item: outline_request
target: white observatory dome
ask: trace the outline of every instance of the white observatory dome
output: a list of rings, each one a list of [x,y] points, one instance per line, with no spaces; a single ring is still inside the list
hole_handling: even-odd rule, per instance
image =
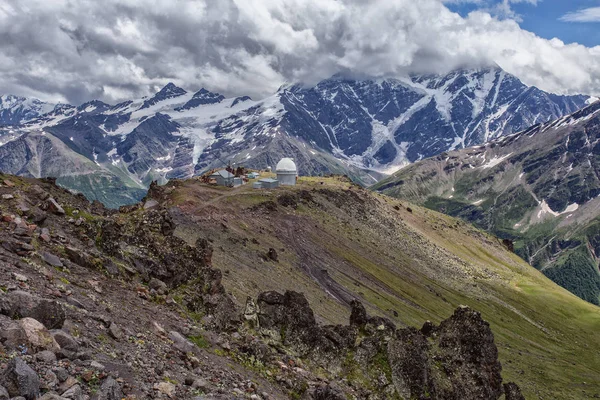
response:
[[[276,167],[276,172],[291,172],[296,173],[297,171],[296,165],[292,159],[290,158],[284,158],[279,161],[279,162]]]
[[[297,173],[297,168],[295,162],[290,158],[284,158],[279,161],[276,167],[277,179],[281,185],[286,186],[292,186],[296,185]]]

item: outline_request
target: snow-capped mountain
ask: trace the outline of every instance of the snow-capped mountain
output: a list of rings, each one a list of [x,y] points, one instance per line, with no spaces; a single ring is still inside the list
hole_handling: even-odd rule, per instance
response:
[[[59,169],[60,179],[67,186],[116,205],[123,201],[112,201],[95,182],[96,176],[109,177],[112,184],[143,190],[151,181],[189,177],[228,162],[259,168],[273,166],[283,154],[295,158],[302,174],[344,173],[365,184],[371,184],[408,163],[451,149],[460,148],[521,130],[535,123],[548,121],[583,107],[588,99],[584,96],[556,96],[524,85],[519,80],[497,68],[458,71],[445,76],[418,76],[401,79],[371,80],[354,80],[336,76],[311,87],[287,85],[268,98],[256,102],[247,96],[230,98],[202,89],[196,92],[189,92],[170,83],[152,97],[128,101],[112,106],[97,100],[78,106],[60,105],[43,115],[19,126],[3,129],[0,135],[0,171],[37,176],[48,174],[43,158],[46,141],[59,141],[65,149],[65,166]],[[87,161],[86,168],[73,170],[72,161],[81,157]],[[99,188],[91,194],[90,187]]]
[[[572,114],[475,147],[449,152],[412,164],[377,184],[373,189],[395,197],[399,197],[469,221],[501,238],[515,241],[516,252],[556,282],[586,300],[600,306],[600,271],[598,267],[600,260],[600,100]]]
[[[31,120],[49,112],[53,110],[56,105],[40,101],[40,100],[10,95],[0,96],[0,125],[18,125]]]

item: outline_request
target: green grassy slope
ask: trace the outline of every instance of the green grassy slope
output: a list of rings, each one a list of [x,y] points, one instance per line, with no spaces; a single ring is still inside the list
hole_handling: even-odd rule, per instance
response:
[[[459,220],[430,210],[366,191],[341,180],[326,178],[301,178],[299,186],[268,191],[251,189],[249,185],[235,189],[207,187],[194,180],[171,182],[165,192],[177,225],[176,234],[193,244],[199,238],[209,239],[214,247],[213,264],[224,272],[224,283],[241,305],[246,297],[262,291],[291,289],[305,292],[320,321],[335,323],[347,321],[349,310],[345,300],[358,297],[371,313],[386,316],[399,325],[419,326],[426,320],[438,322],[447,317],[460,304],[468,305],[482,312],[495,333],[506,380],[513,380],[521,386],[527,398],[560,399],[588,399],[600,392],[600,308],[582,300],[555,284],[514,254],[507,251],[497,238],[488,235]],[[278,262],[264,257],[269,248],[276,249]]]

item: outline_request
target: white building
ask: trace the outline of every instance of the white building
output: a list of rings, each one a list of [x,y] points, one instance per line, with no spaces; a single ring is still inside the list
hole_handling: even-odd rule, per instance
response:
[[[296,185],[296,179],[298,175],[296,165],[291,158],[284,158],[279,161],[276,168],[277,179],[281,185],[286,185],[291,186]]]

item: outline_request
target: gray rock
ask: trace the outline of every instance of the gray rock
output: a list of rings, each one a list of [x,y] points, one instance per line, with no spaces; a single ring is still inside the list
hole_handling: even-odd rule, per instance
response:
[[[53,337],[60,346],[62,350],[63,349],[76,352],[79,348],[79,343],[72,336],[65,332],[61,330],[52,330],[51,333]]]
[[[54,198],[48,198],[47,202],[49,211],[57,215],[64,215],[65,213],[64,209],[62,208]]]
[[[4,387],[0,386],[0,400],[8,400],[10,397],[7,390]]]
[[[158,279],[154,278],[152,278],[147,286],[151,289],[155,289],[158,294],[162,295],[167,293],[168,289],[167,285],[165,283]]]
[[[99,362],[93,361],[90,363],[90,367],[98,371],[103,371],[105,370],[105,366]]]
[[[187,353],[194,352],[196,346],[180,334],[180,333],[173,331],[171,331],[168,336],[174,342],[172,346],[183,353]]]
[[[56,388],[58,386],[59,382],[57,377],[55,373],[50,370],[47,370],[44,376],[44,380],[47,384],[47,387],[52,390]]]
[[[53,371],[56,375],[57,379],[58,377],[59,382],[63,382],[67,380],[69,376],[69,375],[68,371],[65,368],[59,367],[55,368],[54,367]]]
[[[202,390],[203,391],[209,387],[209,382],[205,379],[201,378],[197,378],[197,379],[193,381],[192,386],[193,390],[194,389]]]
[[[52,363],[56,361],[57,359],[56,355],[51,351],[47,350],[43,350],[45,351],[38,352],[35,356],[35,358],[39,361],[41,361],[47,363]]]
[[[7,390],[10,396],[21,396],[28,400],[34,400],[39,396],[40,388],[40,380],[36,372],[32,369],[21,359],[17,357],[10,361],[0,377],[0,382]]]
[[[53,300],[46,299],[42,299],[35,297],[29,293],[22,291],[12,291],[0,297],[0,313],[8,316],[12,318],[21,317],[19,318],[30,317],[40,322],[49,329],[56,329],[62,327],[65,320],[65,312],[61,304]]]
[[[19,282],[26,282],[29,280],[28,277],[22,274],[17,273],[13,272],[13,274],[12,274],[14,279]]]
[[[30,192],[34,194],[36,196],[42,201],[45,201],[50,195],[43,189],[38,185],[35,185],[31,187]]]
[[[62,267],[64,266],[60,259],[60,258],[53,254],[45,251],[40,251],[39,254],[44,261],[50,265],[54,267]]]
[[[32,318],[27,317],[11,323],[6,329],[0,331],[0,336],[4,341],[4,345],[11,349],[22,351],[24,354],[28,352],[34,353],[40,351],[49,350],[53,352],[60,350],[59,345],[55,342],[50,334],[43,324]]]
[[[63,393],[62,392],[62,397],[66,399],[75,400],[81,400],[84,398],[82,389],[80,385],[76,384]]]
[[[123,335],[123,331],[121,329],[116,323],[112,322],[109,327],[108,331],[110,336],[114,339],[118,341],[122,339]]]
[[[121,400],[124,396],[120,386],[116,380],[112,377],[108,377],[103,383],[99,391],[98,396],[98,400]]]

